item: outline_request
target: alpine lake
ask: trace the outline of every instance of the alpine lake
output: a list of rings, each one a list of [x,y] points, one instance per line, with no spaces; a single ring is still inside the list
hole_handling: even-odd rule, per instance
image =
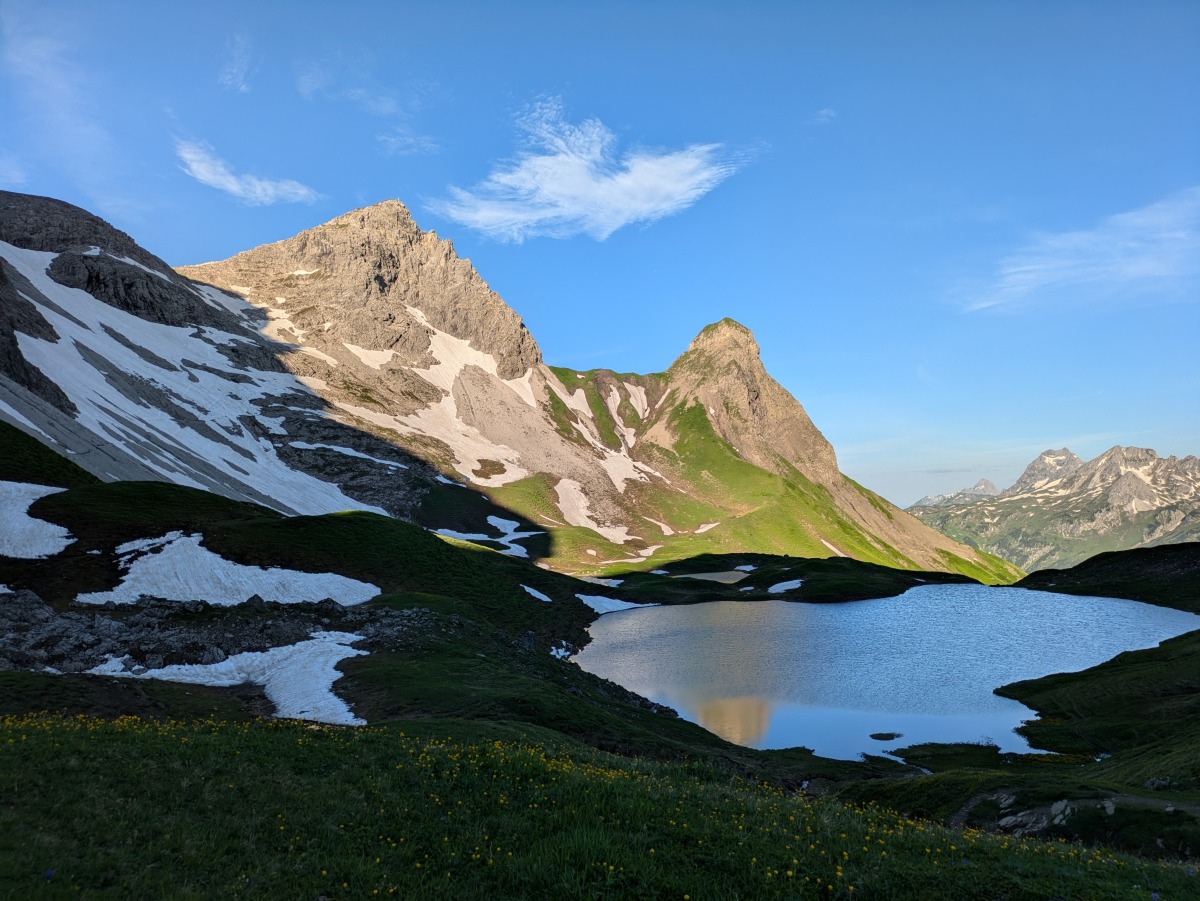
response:
[[[1200,628],[1200,615],[1134,601],[975,585],[925,585],[891,598],[835,603],[771,601],[727,601],[648,607],[605,614],[590,626],[591,643],[573,659],[582,668],[669,707],[732,743],[759,749],[805,746],[821,756],[849,759],[925,742],[994,744],[1007,753],[1033,750],[1014,729],[1037,715],[1019,702],[995,695],[992,690],[1011,682],[1090,668],[1126,651],[1151,647],[1164,640]]]

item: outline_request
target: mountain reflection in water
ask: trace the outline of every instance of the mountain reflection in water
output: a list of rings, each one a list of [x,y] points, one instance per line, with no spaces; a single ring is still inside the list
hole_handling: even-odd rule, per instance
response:
[[[771,708],[767,699],[760,697],[740,697],[736,698],[714,698],[698,700],[694,706],[697,722],[710,731],[735,744],[753,747],[765,737],[770,722]]]
[[[731,742],[758,748],[806,746],[825,756],[847,758],[923,741],[988,741],[1007,751],[1029,751],[1026,741],[1011,730],[1035,714],[1018,702],[995,695],[992,689],[1014,681],[1091,667],[1127,650],[1150,647],[1167,638],[1200,628],[1200,616],[1132,601],[973,585],[930,585],[893,598],[834,604],[812,604],[777,601],[737,601],[646,608],[604,615],[589,628],[594,640],[573,659],[579,666],[676,710]],[[885,745],[868,737],[881,732],[903,733],[903,739]]]

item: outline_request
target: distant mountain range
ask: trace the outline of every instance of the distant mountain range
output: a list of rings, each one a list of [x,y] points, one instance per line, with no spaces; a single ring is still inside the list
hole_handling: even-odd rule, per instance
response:
[[[641,375],[548,366],[520,318],[445,241],[416,227],[406,208],[395,200],[357,210],[287,240],[246,251],[228,260],[173,270],[101,219],[60,201],[3,192],[0,206],[0,416],[104,480],[160,480],[203,489],[293,515],[365,508],[572,572],[646,566],[701,554],[748,550],[811,557],[841,555],[895,567],[958,572],[989,581],[1008,581],[1014,568],[930,528],[839,473],[835,452],[796,400],[764,370],[753,334],[729,318],[706,327],[665,373]]]
[[[1037,569],[1070,567],[1102,552],[1188,542],[1200,539],[1200,460],[1195,456],[1161,458],[1154,450],[1116,446],[1087,463],[1068,449],[1047,450],[1030,463],[1015,484],[998,493],[986,479],[970,489],[947,495],[923,498],[908,511],[949,536],[1002,557],[1030,572]]]

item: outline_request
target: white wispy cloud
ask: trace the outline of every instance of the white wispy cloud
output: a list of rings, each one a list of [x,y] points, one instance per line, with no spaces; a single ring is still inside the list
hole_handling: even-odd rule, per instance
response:
[[[395,125],[389,131],[376,135],[376,140],[382,150],[389,155],[399,156],[425,154],[436,152],[439,148],[438,144],[432,137],[414,132],[402,125]]]
[[[379,83],[372,73],[370,61],[358,61],[348,68],[343,62],[340,54],[334,54],[331,58],[304,62],[297,71],[295,82],[298,92],[305,101],[320,100],[353,104],[373,116],[385,118],[404,112],[405,108],[397,90]]]
[[[312,203],[321,197],[313,188],[296,181],[267,179],[252,175],[234,173],[227,162],[217,156],[210,146],[202,142],[179,139],[175,141],[175,150],[185,173],[208,186],[224,192],[248,205],[257,206],[291,202]]]
[[[967,300],[966,309],[1019,308],[1035,305],[1085,302],[1130,303],[1173,302],[1200,297],[1200,186],[1190,187],[1142,208],[1109,216],[1091,229],[1040,235],[1020,249],[1001,260],[990,285]]]
[[[837,116],[836,110],[826,107],[817,111],[812,120],[812,124],[823,125],[830,124]]]
[[[218,76],[219,83],[227,89],[240,93],[248,93],[251,89],[248,79],[251,71],[253,46],[249,36],[240,32],[228,38],[225,50],[225,59]]]
[[[602,241],[619,228],[632,223],[655,221],[686,209],[736,171],[742,163],[719,144],[696,144],[674,151],[640,150],[618,153],[616,135],[597,119],[588,119],[577,125],[566,122],[560,100],[542,101],[518,121],[528,138],[529,148],[509,162],[495,168],[487,178],[473,189],[449,188],[450,197],[429,204],[436,213],[503,241],[519,242],[534,236],[567,237],[583,233]]]

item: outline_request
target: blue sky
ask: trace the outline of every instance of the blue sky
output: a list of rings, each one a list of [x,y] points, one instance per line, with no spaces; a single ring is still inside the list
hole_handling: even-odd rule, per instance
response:
[[[0,187],[62,198],[101,214],[173,265],[220,259],[389,197],[403,200],[421,226],[448,238],[526,321],[551,364],[642,372],[664,370],[703,325],[730,315],[756,332],[768,370],[798,398],[837,449],[844,472],[901,505],[987,477],[1005,487],[1040,450],[1066,445],[1087,459],[1118,443],[1179,455],[1200,453],[1200,3],[1178,2],[604,2],[79,3],[0,1]]]

